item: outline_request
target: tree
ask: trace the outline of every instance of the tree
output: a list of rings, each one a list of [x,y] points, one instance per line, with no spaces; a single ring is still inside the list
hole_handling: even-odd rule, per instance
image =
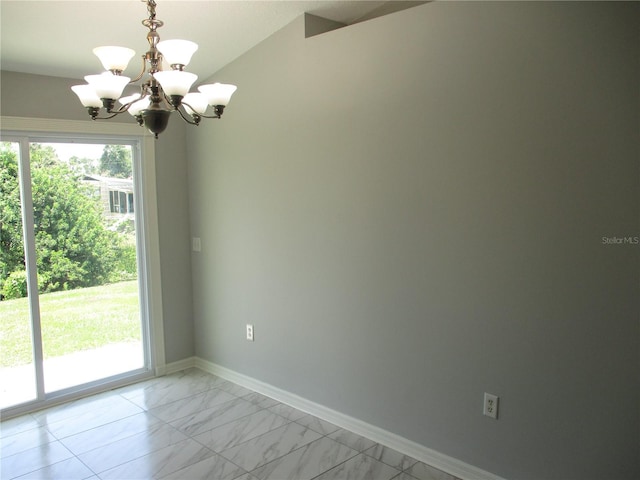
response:
[[[113,272],[120,268],[118,256],[124,245],[117,233],[106,229],[103,223],[99,200],[89,186],[81,182],[78,175],[73,173],[70,167],[59,161],[53,148],[31,143],[30,158],[37,264],[40,292],[64,290],[103,284],[113,279]],[[18,182],[16,153],[4,142],[0,148],[0,268],[3,280],[8,279],[13,273],[25,270],[19,187]],[[23,278],[19,273],[11,277],[15,279]]]
[[[22,221],[20,205],[20,192],[18,182],[18,166],[17,153],[6,143],[1,143],[0,148],[0,291],[3,282],[21,264],[24,271],[24,259],[22,233]]]
[[[91,174],[95,174],[99,173],[97,166],[94,159],[83,157],[73,156],[69,158],[69,164],[74,173],[81,175]]]
[[[105,145],[100,161],[100,169],[103,175],[119,178],[130,178],[132,175],[132,164],[131,151],[130,147],[123,145]]]

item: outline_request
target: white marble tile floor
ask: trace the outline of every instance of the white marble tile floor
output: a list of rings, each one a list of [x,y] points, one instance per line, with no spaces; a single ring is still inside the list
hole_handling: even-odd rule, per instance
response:
[[[188,480],[192,479],[231,480],[458,480],[452,476],[391,449],[245,388],[196,369],[189,370],[151,380],[12,419],[0,423],[0,479],[104,480],[145,479]]]

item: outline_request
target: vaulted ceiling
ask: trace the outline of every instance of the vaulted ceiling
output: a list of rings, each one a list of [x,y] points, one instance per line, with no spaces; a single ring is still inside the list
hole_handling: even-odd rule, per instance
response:
[[[63,0],[0,0],[0,66],[3,70],[80,79],[87,74],[98,73],[103,69],[92,51],[95,46],[116,45],[133,48],[139,56],[149,48],[146,39],[147,29],[140,22],[148,17],[145,0]],[[187,69],[203,80],[304,13],[310,13],[346,24],[351,24],[425,2],[389,1],[339,1],[321,0],[305,1],[271,0],[259,1],[237,0],[156,0],[157,19],[164,21],[164,26],[157,30],[162,39],[184,38],[199,43],[199,48]],[[142,64],[133,60],[125,74],[135,77]]]

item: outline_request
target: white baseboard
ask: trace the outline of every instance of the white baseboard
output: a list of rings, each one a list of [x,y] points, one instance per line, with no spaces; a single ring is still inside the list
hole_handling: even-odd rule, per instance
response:
[[[240,373],[234,371],[197,357],[193,357],[167,366],[167,370],[176,371],[180,370],[178,366],[184,364],[189,366],[183,368],[195,367],[240,385],[310,414],[402,453],[464,480],[504,480],[502,478],[461,461],[443,454],[380,428],[326,407],[294,394]]]
[[[195,367],[197,358],[195,357],[189,357],[189,358],[167,364],[164,366],[162,375],[168,375],[176,372]],[[157,376],[161,376],[160,374]]]

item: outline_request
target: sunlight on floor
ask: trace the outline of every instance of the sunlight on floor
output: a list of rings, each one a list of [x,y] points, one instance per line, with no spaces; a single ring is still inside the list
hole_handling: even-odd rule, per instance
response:
[[[108,345],[100,348],[78,352],[45,360],[44,365],[45,388],[48,393],[115,375],[144,367],[143,349],[140,342],[128,342]],[[0,369],[0,407],[4,408],[35,399],[34,366],[28,365]]]

